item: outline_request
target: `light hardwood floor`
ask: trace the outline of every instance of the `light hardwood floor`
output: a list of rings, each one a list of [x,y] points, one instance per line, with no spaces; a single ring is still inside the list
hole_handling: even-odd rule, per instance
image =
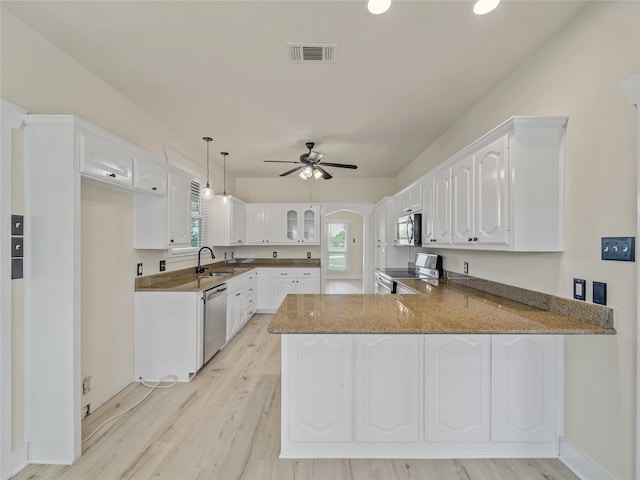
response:
[[[354,294],[363,293],[363,283],[362,279],[354,280],[356,279],[347,279],[343,280],[339,279],[325,279],[325,293],[330,294]]]
[[[204,367],[190,383],[179,384],[172,388],[154,391],[150,397],[135,410],[107,425],[84,445],[82,457],[72,466],[30,465],[13,478],[20,480],[31,479],[58,479],[97,480],[117,479],[226,480],[236,479],[259,480],[286,480],[290,479],[321,480],[423,479],[436,480],[530,480],[578,479],[557,459],[411,460],[325,459],[279,460],[280,432],[280,337],[265,332],[271,315],[256,315],[233,340]],[[148,391],[144,386],[132,384],[83,421],[83,431],[85,436],[106,419],[133,404]]]

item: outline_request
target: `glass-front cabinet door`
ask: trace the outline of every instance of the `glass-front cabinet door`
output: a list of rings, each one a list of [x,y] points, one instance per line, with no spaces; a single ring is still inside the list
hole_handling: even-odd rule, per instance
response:
[[[303,223],[302,230],[303,234],[303,238],[302,238],[305,243],[318,243],[318,237],[317,226],[318,224],[317,209],[313,207],[310,207],[303,210],[302,215]]]
[[[297,209],[289,208],[286,211],[286,242],[296,243],[300,241],[299,231],[299,212]]]
[[[285,243],[302,243],[319,244],[318,226],[319,224],[318,217],[318,207],[312,206],[301,207],[300,205],[293,207],[293,206],[285,208],[286,236]]]

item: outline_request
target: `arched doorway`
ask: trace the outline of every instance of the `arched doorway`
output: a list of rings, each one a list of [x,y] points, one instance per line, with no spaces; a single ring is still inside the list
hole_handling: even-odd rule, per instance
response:
[[[361,205],[325,205],[323,209],[322,247],[321,251],[322,277],[322,293],[368,293],[367,274],[370,263],[368,258],[369,250],[368,246],[369,218],[372,206],[368,204]]]

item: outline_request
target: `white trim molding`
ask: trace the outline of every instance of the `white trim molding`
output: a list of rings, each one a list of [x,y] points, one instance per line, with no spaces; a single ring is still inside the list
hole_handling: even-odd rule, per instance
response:
[[[640,73],[639,73],[619,83],[621,88],[630,105],[636,106],[636,130],[637,136],[636,140],[637,174],[636,206],[637,224],[637,236],[640,237]],[[640,480],[640,351],[636,351],[636,420],[635,431],[636,437],[635,454],[635,461],[636,469],[635,476],[636,480]],[[637,281],[636,309],[637,313],[636,324],[636,345],[640,345],[640,270],[636,268],[638,283]]]
[[[23,468],[28,464],[27,445],[22,445],[13,451],[12,446],[12,356],[11,280],[10,276],[4,273],[11,271],[11,263],[8,255],[2,254],[0,258],[0,269],[3,273],[0,279],[0,479],[5,480]],[[11,233],[10,226],[12,206],[12,130],[19,128],[22,123],[22,116],[27,113],[25,109],[0,99],[0,244],[0,252],[10,252]]]
[[[614,477],[603,469],[577,449],[563,437],[560,440],[560,455],[559,459],[582,480],[614,480]]]

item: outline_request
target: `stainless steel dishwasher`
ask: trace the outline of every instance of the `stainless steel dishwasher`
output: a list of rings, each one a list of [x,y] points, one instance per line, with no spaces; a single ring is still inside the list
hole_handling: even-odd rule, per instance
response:
[[[203,292],[204,307],[203,330],[203,363],[207,363],[215,353],[219,351],[224,344],[226,339],[226,322],[227,300],[227,284],[223,283]]]

